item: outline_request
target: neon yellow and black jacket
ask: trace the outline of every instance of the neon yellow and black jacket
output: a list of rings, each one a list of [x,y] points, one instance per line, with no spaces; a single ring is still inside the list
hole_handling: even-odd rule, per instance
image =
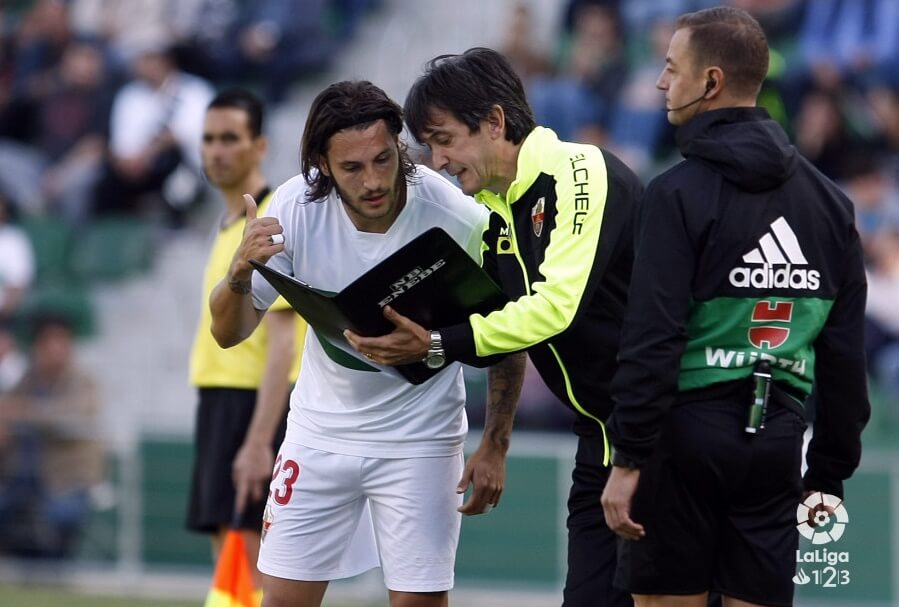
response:
[[[523,142],[517,163],[517,177],[504,197],[484,190],[475,197],[493,211],[484,239],[483,266],[513,300],[503,308],[486,315],[472,315],[467,323],[440,329],[448,359],[484,367],[483,357],[525,349],[549,388],[561,401],[579,413],[576,431],[581,434],[598,433],[611,408],[609,385],[616,368],[619,331],[624,311],[633,257],[633,214],[643,188],[637,176],[616,157],[594,146],[560,141],[552,131],[538,126]]]

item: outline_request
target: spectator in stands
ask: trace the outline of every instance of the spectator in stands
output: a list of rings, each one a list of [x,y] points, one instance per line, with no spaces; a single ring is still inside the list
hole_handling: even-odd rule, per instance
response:
[[[350,40],[355,34],[359,24],[366,14],[378,8],[381,4],[381,0],[330,0],[330,11],[332,12],[337,23],[337,29],[336,34],[339,39],[343,41]]]
[[[562,46],[557,75],[549,78],[538,78],[529,84],[529,96],[537,121],[554,130],[561,139],[587,142],[597,144],[604,143],[606,131],[609,125],[610,112],[625,81],[628,69],[620,20],[616,9],[606,4],[582,3],[578,10],[570,40]]]
[[[35,262],[33,249],[28,237],[20,227],[12,223],[12,215],[15,211],[4,195],[0,191],[0,316],[10,316],[15,312],[26,294],[34,278],[35,272]]]
[[[899,88],[875,87],[869,91],[867,97],[870,103],[869,107],[872,115],[872,127],[881,138],[885,148],[893,154],[899,154]]]
[[[899,303],[899,188],[887,157],[871,145],[855,150],[848,159],[847,177],[840,185],[855,204],[857,224],[867,260],[868,295],[866,313],[865,340],[868,370],[875,384],[891,403],[899,404]],[[894,419],[898,411],[894,407],[893,413]]]
[[[126,72],[135,55],[142,51],[148,34],[160,37],[160,44],[167,45],[173,43],[174,37],[173,32],[181,15],[175,10],[178,6],[194,4],[194,0],[66,0],[69,6],[69,11],[71,27],[76,36],[101,41],[108,50],[108,58],[117,72]],[[208,16],[211,20],[216,17]]]
[[[213,287],[227,274],[233,255],[243,235],[246,220],[243,194],[253,194],[265,211],[273,194],[260,168],[268,143],[262,133],[263,110],[261,101],[247,91],[231,89],[218,94],[209,105],[203,126],[202,153],[205,175],[224,197],[224,206],[206,268],[200,318],[191,357],[191,383],[198,388],[199,403],[196,416],[195,439],[196,454],[187,525],[193,531],[210,534],[216,559],[230,525],[242,530],[251,562],[255,564],[259,549],[262,516],[276,453],[284,436],[290,388],[297,376],[307,324],[280,298],[252,337],[238,346],[227,350],[220,348],[210,333],[211,315],[208,300]],[[257,587],[261,588],[261,575],[254,569]]]
[[[21,146],[30,144],[34,134],[37,109],[52,89],[62,57],[72,38],[68,22],[68,12],[65,3],[59,0],[40,0],[21,12],[18,22],[10,32],[6,51],[8,55],[7,80],[0,96],[0,191],[5,192],[19,208],[29,212],[40,205],[39,188],[33,167],[39,164],[38,154]]]
[[[569,35],[574,31],[580,11],[584,6],[596,6],[605,7],[618,13],[622,22],[623,36],[629,41],[633,38],[644,36],[653,26],[656,22],[663,20],[673,23],[677,15],[689,10],[696,10],[720,3],[720,0],[568,0],[564,4],[562,15],[562,33]],[[765,0],[770,3],[778,0]]]
[[[106,137],[112,94],[112,85],[100,44],[75,39],[65,48],[61,61],[48,78],[42,97],[19,101],[33,119],[27,143],[0,139],[0,187],[14,195],[29,213],[51,212],[60,214],[73,224],[79,223],[91,209],[94,188],[99,177],[106,148]]]
[[[178,62],[183,70],[218,83],[232,83],[236,81],[262,81],[268,101],[279,102],[292,83],[306,72],[315,71],[326,65],[335,47],[335,40],[329,30],[334,29],[339,40],[345,41],[351,38],[361,18],[378,4],[377,0],[205,0],[69,0],[73,30],[78,34],[101,38],[107,41],[116,64],[125,68],[140,47],[139,41],[147,31],[161,32],[175,49]]]
[[[808,3],[798,40],[801,75],[825,90],[834,91],[845,83],[863,90],[872,84],[888,84],[899,85],[899,69],[895,60],[899,52],[899,4],[893,0],[816,0]]]
[[[899,187],[892,172],[887,156],[875,146],[869,144],[855,146],[848,151],[843,171],[844,178],[839,184],[855,205],[856,220],[857,228],[866,252],[880,232],[896,229],[899,225]]]
[[[183,210],[199,196],[200,148],[204,112],[214,92],[206,81],[179,71],[164,35],[157,32],[148,34],[141,49],[137,51],[131,65],[134,78],[116,94],[112,107],[109,157],[96,192],[96,210],[100,212],[136,210],[141,198],[150,195],[160,198],[174,211]]]
[[[75,357],[73,327],[66,318],[43,314],[35,322],[29,368],[23,378],[11,392],[0,397],[0,523],[3,550],[19,555],[57,558],[71,556],[75,551],[79,534],[89,519],[91,503],[90,490],[104,480],[104,448],[99,429],[100,404],[94,380],[77,368]]]
[[[899,52],[899,4],[893,0],[816,0],[805,2],[805,11],[795,36],[795,50],[783,78],[778,81],[788,115],[797,116],[807,91],[819,91],[829,95],[856,112],[863,113],[864,97],[874,89],[899,86],[899,71],[895,58]]]
[[[269,104],[277,104],[283,101],[291,86],[298,78],[320,71],[328,65],[335,47],[326,27],[327,0],[260,0],[242,3],[226,36],[218,41],[211,41],[210,55],[216,71],[218,81],[223,82],[262,80],[265,101]]]
[[[805,13],[806,0],[730,0],[729,5],[745,10],[759,22],[769,40],[769,45],[780,47],[785,44],[791,44],[795,39]],[[714,5],[718,0],[712,0],[701,4]]]
[[[512,9],[507,28],[503,35],[503,41],[498,49],[508,60],[518,75],[523,81],[528,82],[534,78],[548,73],[551,69],[551,65],[541,50],[535,46],[536,35],[534,17],[530,5],[520,2]]]
[[[844,169],[849,161],[855,139],[850,131],[837,94],[819,89],[813,89],[805,94],[793,123],[794,140],[799,151],[823,173],[831,179],[838,180],[844,176]]]
[[[240,18],[240,8],[236,0],[188,0],[175,3],[175,13],[172,23],[175,40],[175,52],[179,65],[186,71],[214,82],[227,81],[235,76],[222,74],[216,61],[223,45],[233,45],[234,41],[231,37]]]
[[[13,69],[11,58],[11,46],[10,41],[12,37],[12,20],[6,5],[0,5],[0,115],[8,102],[11,92],[11,84]],[[0,121],[0,132],[3,128],[2,121]]]
[[[652,162],[659,150],[664,135],[671,130],[661,106],[656,85],[658,74],[664,64],[670,38],[674,30],[672,20],[666,17],[653,22],[646,35],[646,58],[631,69],[619,95],[610,112],[609,140],[608,147],[636,172],[649,177]]]
[[[24,355],[19,349],[14,331],[14,325],[11,317],[0,314],[0,396],[8,392],[17,385],[24,374],[27,366],[27,361]]]
[[[894,419],[899,419],[899,409],[894,408],[899,404],[899,222],[895,222],[888,228],[880,231],[868,246],[869,266],[867,275],[868,281],[868,293],[866,313],[866,346],[869,370],[873,378],[894,406],[892,413]]]
[[[75,224],[85,218],[91,207],[91,196],[100,172],[106,149],[109,115],[112,99],[112,81],[104,61],[103,48],[97,44],[76,41],[66,49],[55,84],[38,113],[38,145],[47,159],[40,181],[42,196],[49,210],[62,215]]]
[[[59,62],[71,38],[72,32],[69,26],[68,9],[64,0],[38,0],[23,17],[15,37],[15,55],[14,92],[20,96],[40,96],[47,85],[52,72]]]

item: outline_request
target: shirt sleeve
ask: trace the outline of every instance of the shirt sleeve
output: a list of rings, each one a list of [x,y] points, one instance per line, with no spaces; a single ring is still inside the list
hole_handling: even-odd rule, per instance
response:
[[[556,208],[555,227],[550,236],[539,271],[544,278],[531,284],[530,293],[487,315],[473,314],[466,325],[447,328],[448,355],[467,363],[472,356],[483,357],[522,350],[560,334],[574,324],[583,301],[589,301],[595,291],[597,281],[590,281],[595,268],[608,190],[606,163],[598,150],[592,150],[598,157],[585,156],[583,164],[591,169],[561,170],[556,172]],[[473,353],[465,347],[466,343],[474,344]]]

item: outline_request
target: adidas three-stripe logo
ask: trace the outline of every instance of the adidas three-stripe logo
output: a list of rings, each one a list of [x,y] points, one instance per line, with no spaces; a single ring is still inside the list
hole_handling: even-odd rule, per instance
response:
[[[770,230],[761,237],[758,245],[743,256],[742,260],[748,266],[739,266],[732,269],[729,275],[729,281],[734,287],[759,289],[778,288],[817,290],[820,286],[820,274],[816,269],[798,268],[793,266],[807,266],[808,262],[802,251],[796,235],[783,216],[771,223]]]
[[[798,265],[807,265],[807,261],[799,245],[797,237],[784,218],[780,217],[771,224],[771,231],[762,236],[759,241],[759,246],[743,256],[743,262],[750,264],[775,264],[779,265],[788,263]]]

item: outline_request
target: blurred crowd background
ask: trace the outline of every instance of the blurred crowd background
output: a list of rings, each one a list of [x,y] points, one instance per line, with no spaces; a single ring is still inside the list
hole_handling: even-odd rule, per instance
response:
[[[287,167],[294,166],[304,107],[319,85],[336,78],[334,68],[367,22],[386,12],[413,10],[412,3],[377,0],[0,0],[0,552],[22,556],[67,556],[77,551],[78,531],[108,495],[108,456],[118,430],[103,423],[103,410],[121,406],[104,387],[108,370],[117,368],[109,325],[101,316],[111,308],[125,319],[114,330],[134,331],[130,347],[153,352],[152,339],[190,341],[188,321],[149,326],[140,302],[113,299],[123,281],[145,279],[185,234],[202,245],[213,228],[216,200],[201,174],[199,150],[205,106],[218,88],[239,83],[258,91],[272,113],[291,113],[289,145],[275,151]],[[876,423],[899,437],[899,19],[898,0],[732,0],[758,17],[770,38],[771,63],[761,102],[787,131],[800,151],[853,198],[867,258],[869,285],[867,347]],[[699,0],[524,0],[502,3],[501,19],[491,19],[486,43],[506,53],[524,80],[539,123],[554,128],[561,138],[595,143],[615,152],[647,181],[680,159],[655,81],[663,65],[674,17],[683,12],[722,3]],[[567,430],[571,418],[530,372],[517,421],[519,428],[543,431]],[[164,380],[151,377],[173,361],[151,361],[140,371],[162,396],[164,381],[187,381],[186,356]],[[472,371],[470,417],[474,427],[483,419],[483,375]],[[174,406],[191,414],[194,404],[191,393]],[[395,33],[385,44],[402,45],[404,32]],[[455,46],[431,53],[463,51]],[[96,346],[84,361],[79,354]],[[158,293],[145,305],[156,307]]]

